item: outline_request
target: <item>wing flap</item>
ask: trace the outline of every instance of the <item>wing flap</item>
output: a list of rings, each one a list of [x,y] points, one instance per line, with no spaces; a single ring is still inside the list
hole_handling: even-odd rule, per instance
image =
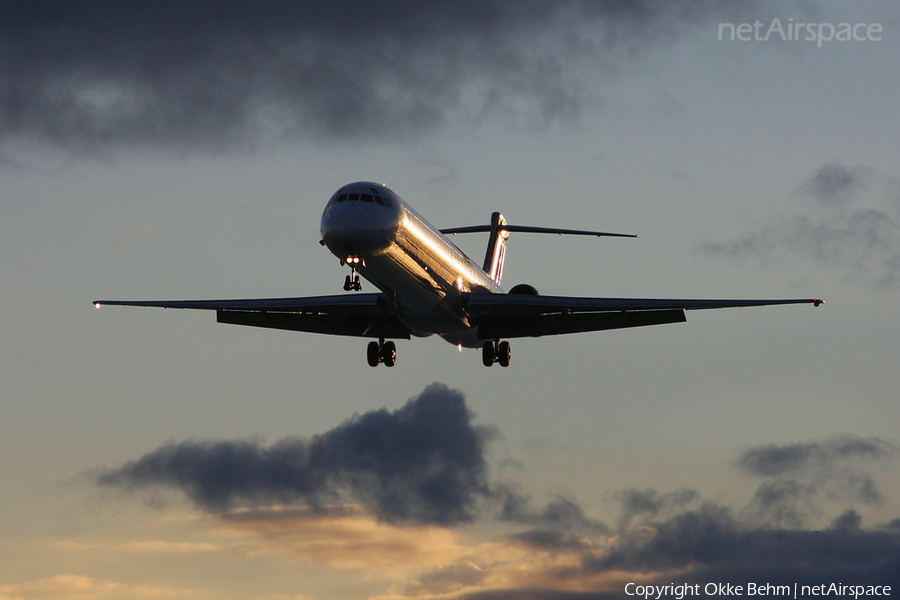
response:
[[[364,315],[342,314],[295,313],[256,311],[217,310],[217,322],[231,324],[323,334],[377,338],[410,339],[410,331],[393,315]]]
[[[682,309],[670,310],[624,311],[584,313],[563,313],[497,317],[486,317],[479,320],[478,337],[482,339],[490,339],[544,336],[585,332],[683,322],[687,319]]]

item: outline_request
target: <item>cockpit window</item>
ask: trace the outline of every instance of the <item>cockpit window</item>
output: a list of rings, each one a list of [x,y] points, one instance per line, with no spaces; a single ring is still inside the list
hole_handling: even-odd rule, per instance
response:
[[[361,196],[357,193],[351,193],[348,198],[350,202],[351,201],[355,201],[359,200],[359,196]]]
[[[371,190],[373,194],[378,195],[380,194],[379,190],[376,188],[372,187],[368,188]]]
[[[376,195],[374,198],[377,203],[383,206],[386,206],[384,201],[382,198],[382,197]]]
[[[335,201],[336,202],[338,203],[343,202],[347,200],[347,194],[340,194]]]
[[[373,196],[370,194],[361,194],[360,196],[362,201],[365,202],[373,202],[374,200]]]

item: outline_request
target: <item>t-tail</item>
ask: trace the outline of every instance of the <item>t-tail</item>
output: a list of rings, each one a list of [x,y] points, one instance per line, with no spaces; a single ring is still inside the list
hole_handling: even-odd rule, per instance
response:
[[[483,269],[495,283],[499,285],[502,277],[506,250],[506,246],[509,236],[509,231],[504,227],[508,224],[502,214],[498,212],[493,212],[491,218],[490,235],[483,265]]]
[[[440,229],[441,233],[448,235],[467,233],[490,232],[490,237],[484,261],[483,269],[498,286],[502,277],[506,248],[510,232],[533,233],[564,235],[578,235],[595,236],[630,237],[635,238],[639,235],[605,232],[554,228],[516,225],[509,225],[501,213],[493,212],[490,225],[479,225]]]

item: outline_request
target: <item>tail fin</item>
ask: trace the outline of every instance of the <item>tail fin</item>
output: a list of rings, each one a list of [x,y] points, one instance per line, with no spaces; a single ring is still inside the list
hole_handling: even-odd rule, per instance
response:
[[[509,231],[504,227],[508,224],[502,214],[498,212],[494,212],[491,218],[490,235],[484,261],[483,269],[495,283],[499,285],[502,277],[506,248],[506,244],[509,237]]]
[[[458,227],[442,229],[439,231],[445,235],[453,235],[465,233],[475,233],[490,232],[490,237],[484,261],[483,269],[495,283],[499,284],[502,276],[506,245],[510,232],[537,233],[564,235],[630,237],[635,238],[640,236],[633,234],[627,234],[582,230],[578,230],[516,225],[508,225],[503,215],[498,212],[493,212],[490,225],[482,225]]]

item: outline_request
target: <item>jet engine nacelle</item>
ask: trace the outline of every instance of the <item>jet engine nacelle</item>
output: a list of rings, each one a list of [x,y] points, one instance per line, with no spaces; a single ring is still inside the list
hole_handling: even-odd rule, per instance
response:
[[[536,288],[530,285],[526,284],[518,284],[509,290],[508,294],[530,295],[535,296],[539,295],[539,294]]]

